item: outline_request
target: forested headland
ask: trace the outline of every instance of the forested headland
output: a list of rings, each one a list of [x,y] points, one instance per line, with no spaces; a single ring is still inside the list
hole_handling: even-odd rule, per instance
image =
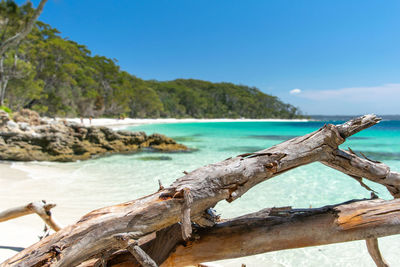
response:
[[[91,116],[116,117],[125,116],[142,118],[146,117],[241,118],[299,118],[303,116],[297,107],[281,102],[277,97],[266,94],[254,87],[223,82],[217,83],[192,79],[179,79],[168,81],[144,80],[120,69],[116,61],[103,56],[93,55],[87,47],[62,37],[58,30],[38,20],[30,34],[1,57],[0,75],[1,99],[2,105],[14,110],[29,108],[47,116]],[[33,9],[30,3],[19,6],[12,1],[0,1],[0,41],[3,41],[17,32],[31,14]]]

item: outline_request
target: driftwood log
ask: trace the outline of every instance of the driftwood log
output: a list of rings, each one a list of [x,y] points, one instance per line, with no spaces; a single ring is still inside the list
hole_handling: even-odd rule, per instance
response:
[[[345,151],[338,148],[348,137],[364,129],[374,125],[381,120],[374,115],[366,115],[339,125],[326,125],[320,129],[307,135],[292,139],[267,149],[253,153],[244,154],[202,167],[184,175],[167,188],[162,187],[155,193],[136,200],[92,211],[74,224],[66,227],[26,249],[1,264],[3,266],[152,266],[155,264],[165,266],[183,266],[197,264],[201,262],[252,255],[263,252],[365,239],[368,250],[377,266],[387,266],[381,255],[378,247],[377,238],[400,233],[400,200],[387,201],[378,199],[361,200],[314,209],[271,208],[229,220],[220,220],[211,210],[220,200],[235,201],[251,188],[259,183],[297,167],[317,161],[347,174],[368,189],[362,180],[364,178],[384,185],[395,198],[400,197],[400,174],[392,171],[385,164],[358,156],[350,150]]]

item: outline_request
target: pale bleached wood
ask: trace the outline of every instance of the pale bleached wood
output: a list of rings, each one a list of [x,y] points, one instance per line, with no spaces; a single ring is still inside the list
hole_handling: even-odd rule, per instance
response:
[[[29,203],[28,205],[11,208],[0,212],[0,222],[8,221],[9,220],[23,216],[34,213],[34,212],[32,209],[28,208]]]
[[[377,267],[389,267],[389,266],[383,258],[380,252],[378,244],[378,239],[376,238],[368,238],[367,240],[366,238],[366,243],[368,251],[375,263]]]
[[[192,198],[190,209],[191,220],[196,223],[205,214],[207,209],[214,206],[221,200],[233,201],[241,196],[251,188],[259,183],[297,167],[317,161],[329,162],[341,143],[345,142],[345,138],[377,123],[380,119],[373,115],[366,115],[338,126],[326,125],[320,129],[310,134],[292,139],[270,148],[258,152],[240,155],[215,164],[211,164],[188,173],[174,182],[171,186],[151,195],[133,201],[99,209],[88,214],[75,224],[65,228],[53,235],[35,244],[3,263],[3,266],[12,266],[22,262],[28,266],[41,266],[48,264],[55,266],[74,266],[89,259],[97,257],[115,245],[114,235],[128,232],[138,239],[182,221],[182,212],[185,208],[184,190],[188,189]]]
[[[51,213],[51,209],[56,206],[56,204],[48,203],[44,201],[33,202],[23,206],[7,209],[7,210],[0,212],[0,222],[8,221],[9,220],[23,216],[35,213],[50,227],[55,231],[59,231],[62,227],[54,218]]]
[[[183,199],[184,203],[183,205],[181,218],[182,236],[184,240],[188,240],[190,237],[192,232],[191,221],[191,217],[190,215],[191,211],[191,207],[193,200],[189,189],[185,188],[183,191]]]
[[[336,149],[329,155],[328,159],[321,160],[322,163],[339,171],[349,175],[367,179],[374,182],[384,185],[392,195],[392,196],[396,198],[400,197],[400,173],[396,172],[390,170],[390,167],[381,162],[373,161],[368,159],[364,159],[359,157],[353,152],[348,152],[340,149]]]

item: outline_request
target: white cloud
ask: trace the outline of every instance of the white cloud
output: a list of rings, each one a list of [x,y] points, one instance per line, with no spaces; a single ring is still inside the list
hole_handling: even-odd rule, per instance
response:
[[[327,90],[306,90],[300,95],[303,97],[312,100],[316,100],[320,101],[325,100],[337,100],[355,102],[362,102],[369,101],[373,102],[380,101],[389,101],[394,98],[398,100],[400,96],[400,84],[383,84],[385,85],[370,87],[358,87],[346,88]]]
[[[295,88],[296,89],[292,89],[290,92],[290,94],[294,94],[293,95],[301,93],[303,91],[301,89]]]
[[[400,83],[395,84],[385,84],[377,86],[354,87],[334,89],[324,90],[302,90],[296,99],[295,104],[299,106],[305,112],[309,114],[365,114],[369,113],[384,114],[400,114]]]

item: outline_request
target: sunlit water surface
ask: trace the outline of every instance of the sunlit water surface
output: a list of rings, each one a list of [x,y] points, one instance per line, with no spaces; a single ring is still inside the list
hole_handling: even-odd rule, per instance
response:
[[[165,154],[148,152],[126,155],[115,155],[82,162],[70,163],[14,163],[12,167],[29,173],[29,179],[19,179],[8,183],[0,189],[0,194],[7,197],[6,201],[11,205],[35,199],[49,199],[59,204],[54,211],[62,222],[72,223],[87,212],[95,208],[131,200],[157,191],[159,178],[164,185],[169,185],[185,171],[190,171],[207,164],[220,161],[239,154],[261,150],[296,136],[307,134],[321,127],[325,122],[210,122],[199,123],[158,124],[127,127],[132,131],[144,131],[149,134],[156,132],[170,136],[196,150],[190,153],[171,153]],[[267,207],[292,206],[298,208],[317,207],[357,198],[367,198],[371,195],[354,180],[343,174],[318,163],[298,168],[260,184],[232,203],[222,202],[216,206],[216,210],[224,218],[233,217],[260,210]],[[217,262],[223,266],[239,266],[243,262],[249,266],[343,266],[375,266],[368,255],[364,242],[359,241],[325,246],[288,250]],[[379,124],[348,139],[342,148],[350,147],[355,151],[361,151],[372,159],[383,161],[396,171],[400,171],[400,121],[384,121]],[[395,266],[400,260],[398,249],[400,237],[394,236],[380,239],[381,250],[388,262]],[[381,198],[390,199],[390,195],[380,186],[366,181],[368,185],[379,192]],[[10,196],[9,191],[18,192]]]

